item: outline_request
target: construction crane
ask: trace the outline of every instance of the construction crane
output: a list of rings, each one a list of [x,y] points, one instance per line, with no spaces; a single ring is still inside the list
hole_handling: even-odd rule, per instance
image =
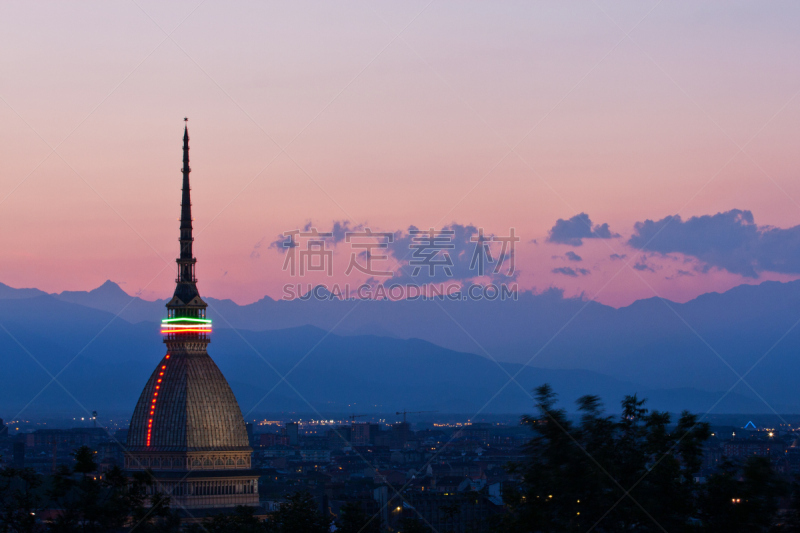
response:
[[[350,420],[352,425],[354,423],[356,418],[359,418],[367,416],[369,416],[365,414],[361,414],[357,415],[356,414],[352,414],[348,417]]]
[[[403,416],[403,423],[406,423],[407,419],[407,414],[411,414],[430,413],[434,413],[438,411],[413,411],[409,412],[409,411],[404,410],[402,411],[396,412],[396,416],[402,414]]]

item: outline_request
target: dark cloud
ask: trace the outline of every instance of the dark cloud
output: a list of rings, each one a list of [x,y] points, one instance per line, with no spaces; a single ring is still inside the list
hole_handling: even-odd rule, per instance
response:
[[[647,259],[645,255],[642,255],[639,259],[633,266],[634,270],[643,271],[655,272],[655,268],[647,263]]]
[[[657,221],[648,220],[636,223],[634,227],[635,232],[627,242],[632,247],[661,254],[678,253],[695,258],[702,263],[700,270],[706,272],[713,267],[756,279],[761,271],[796,274],[800,272],[800,226],[785,229],[766,226],[757,226],[750,211],[735,209],[727,212],[690,218],[684,222],[679,215],[669,216]]]
[[[556,268],[551,271],[553,273],[566,275],[572,277],[576,277],[579,275],[587,275],[591,273],[588,269],[580,268],[574,269],[570,267],[559,267],[561,268]]]
[[[280,234],[275,241],[271,242],[268,248],[273,248],[277,250],[281,253],[285,253],[289,248],[295,248],[298,246],[297,242],[291,239],[291,237],[286,237]]]
[[[695,274],[690,271],[679,269],[671,276],[666,276],[665,279],[670,280],[682,277],[689,276],[694,276]]]
[[[348,221],[335,221],[329,233],[332,233],[332,237],[328,239],[337,244],[344,241],[348,232],[353,232],[364,231],[364,224],[359,224],[354,226]]]
[[[625,254],[619,254],[615,253],[613,254],[612,254],[608,257],[612,260],[621,260],[628,256]]]
[[[570,261],[575,261],[577,262],[582,261],[582,257],[577,254],[573,251],[570,251],[566,252],[565,257]]]
[[[612,233],[607,223],[600,225],[593,225],[587,213],[580,213],[567,220],[562,219],[558,219],[555,225],[551,228],[547,241],[552,243],[565,244],[576,246],[581,246],[583,243],[583,239],[597,238],[602,239],[608,239],[614,237],[619,237],[619,234]]]

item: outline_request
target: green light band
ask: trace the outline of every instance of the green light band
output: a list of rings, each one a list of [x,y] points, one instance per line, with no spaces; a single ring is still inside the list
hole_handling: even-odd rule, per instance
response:
[[[172,318],[162,319],[162,323],[185,322],[194,322],[206,324],[211,324],[211,319],[204,319],[185,317],[179,317],[177,318]]]

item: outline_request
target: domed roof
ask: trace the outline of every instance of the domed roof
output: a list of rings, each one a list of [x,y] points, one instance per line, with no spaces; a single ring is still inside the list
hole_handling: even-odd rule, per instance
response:
[[[163,451],[200,451],[204,450],[227,451],[250,449],[244,419],[235,397],[224,376],[206,351],[202,349],[197,351],[180,351],[168,354],[163,358],[144,387],[133,414],[127,440],[128,447],[134,450]]]
[[[167,304],[169,318],[162,321],[162,331],[168,352],[161,361],[144,387],[131,420],[127,442],[130,451],[177,452],[202,451],[251,451],[243,417],[235,397],[223,375],[206,351],[211,322],[205,318],[206,304],[200,297],[196,287],[195,264],[192,248],[193,242],[189,172],[188,125],[184,130],[180,235],[180,255],[177,260],[178,276],[174,297]]]

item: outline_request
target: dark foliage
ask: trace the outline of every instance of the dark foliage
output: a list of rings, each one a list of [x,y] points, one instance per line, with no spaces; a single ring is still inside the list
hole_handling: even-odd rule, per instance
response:
[[[402,518],[399,522],[399,530],[403,533],[431,533],[431,528],[427,526],[424,522],[416,518],[410,518]]]
[[[382,531],[381,526],[381,520],[379,516],[371,516],[364,512],[362,505],[358,502],[350,502],[341,507],[341,515],[336,523],[337,529],[337,533],[379,533]]]
[[[701,516],[709,531],[725,531],[730,533],[751,532],[788,531],[788,523],[781,526],[774,526],[779,498],[787,494],[788,488],[787,484],[779,478],[770,466],[768,458],[753,456],[747,460],[741,468],[730,462],[725,462],[715,474],[710,477],[700,500]]]
[[[507,531],[530,532],[608,532],[627,531],[648,532],[683,531],[696,513],[695,500],[696,485],[692,476],[700,469],[703,443],[709,436],[709,427],[685,411],[673,426],[669,414],[645,409],[645,401],[630,395],[623,400],[621,417],[606,416],[597,397],[586,396],[577,401],[581,419],[575,424],[567,417],[565,411],[556,407],[556,395],[548,385],[536,389],[537,416],[525,416],[522,421],[533,430],[534,436],[525,449],[526,460],[512,467],[512,471],[520,475],[522,481],[518,489],[506,491],[504,498],[510,510],[501,527]]]
[[[266,523],[268,533],[329,533],[331,520],[319,512],[317,504],[311,495],[307,492],[297,492],[288,497],[287,502],[282,505],[279,510],[271,514]]]
[[[38,514],[44,506],[44,500],[41,494],[42,479],[31,469],[24,469],[6,468],[0,472],[0,533],[35,533],[43,530],[37,519]]]
[[[99,533],[135,530],[144,533],[164,533],[177,532],[180,527],[179,516],[170,510],[168,497],[153,490],[153,478],[150,472],[141,472],[129,478],[116,466],[102,476],[97,473],[94,451],[83,446],[72,454],[76,461],[72,469],[63,465],[51,476],[44,478],[30,469],[22,470],[10,468],[0,471],[0,533],[36,533],[47,531],[58,533]],[[51,514],[48,524],[41,520],[40,513],[47,508]]]

